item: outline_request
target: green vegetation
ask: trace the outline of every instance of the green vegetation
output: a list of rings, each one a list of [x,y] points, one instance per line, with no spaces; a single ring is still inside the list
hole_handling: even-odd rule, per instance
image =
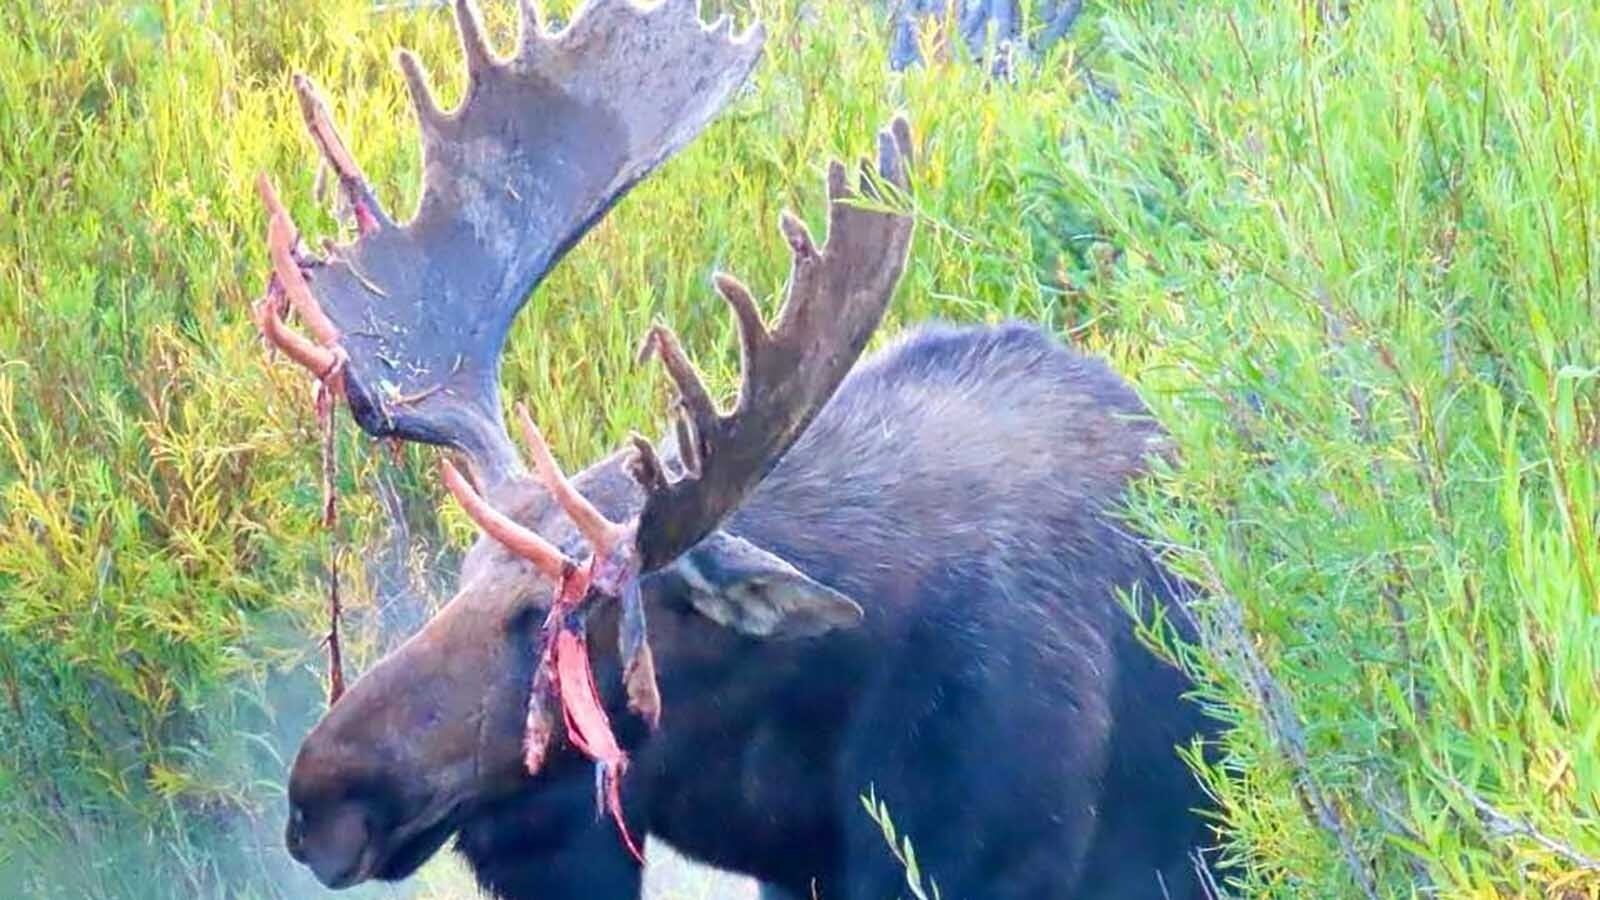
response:
[[[1011,85],[988,84],[977,67],[943,62],[898,76],[886,71],[887,21],[863,3],[754,0],[770,41],[753,89],[680,157],[628,197],[558,269],[522,315],[505,369],[508,394],[534,399],[562,458],[581,461],[660,421],[661,379],[631,363],[632,343],[653,314],[671,319],[711,376],[731,386],[735,343],[706,275],[721,266],[774,293],[787,265],[773,223],[785,204],[818,222],[822,160],[867,149],[873,128],[904,107],[921,137],[918,240],[892,320],[1031,318],[1116,361],[1176,434],[1183,457],[1143,492],[1132,518],[1170,547],[1176,567],[1214,593],[1201,611],[1208,647],[1177,651],[1233,728],[1209,781],[1225,807],[1238,896],[1384,896],[1600,896],[1600,478],[1600,331],[1593,326],[1600,283],[1600,9],[1576,2],[1138,3],[1095,6],[1055,56]],[[328,542],[319,529],[315,426],[300,373],[266,362],[245,313],[266,271],[252,176],[267,168],[309,233],[338,227],[313,198],[314,161],[287,84],[297,68],[317,77],[387,205],[408,210],[417,192],[417,150],[392,51],[416,47],[447,96],[461,86],[447,11],[375,10],[369,0],[139,0],[118,4],[67,1],[0,5],[0,521],[0,890],[8,896],[305,896],[276,847],[283,762],[320,705],[322,585]],[[344,542],[370,556],[390,538],[373,484],[397,484],[425,550],[399,563],[423,589],[449,584],[451,552],[470,532],[450,509],[433,525],[431,454],[410,448],[396,464],[345,425],[339,429]],[[375,597],[381,572],[355,570],[347,587],[355,667],[393,639]],[[485,4],[504,41],[515,5]]]

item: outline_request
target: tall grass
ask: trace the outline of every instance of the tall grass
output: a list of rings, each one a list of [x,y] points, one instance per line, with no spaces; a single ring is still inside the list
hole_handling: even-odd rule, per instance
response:
[[[652,315],[673,320],[714,382],[730,388],[737,363],[729,324],[706,282],[717,266],[775,293],[787,266],[773,223],[786,205],[820,226],[822,161],[867,149],[872,129],[903,107],[919,131],[918,240],[886,334],[920,318],[1030,318],[1117,362],[1179,438],[1183,458],[1143,491],[1132,515],[1212,597],[1198,613],[1216,636],[1236,610],[1302,729],[1303,766],[1233,648],[1175,648],[1233,728],[1207,779],[1222,803],[1241,896],[1354,897],[1363,870],[1382,896],[1593,896],[1600,892],[1600,803],[1600,565],[1595,541],[1596,357],[1600,13],[1582,4],[1377,0],[1359,4],[1141,3],[1095,8],[1059,52],[1008,86],[952,61],[893,76],[885,65],[890,23],[864,4],[754,0],[771,36],[753,87],[699,140],[609,215],[544,284],[512,334],[505,391],[535,401],[560,456],[576,463],[657,424],[664,386],[629,353]],[[263,282],[262,224],[249,181],[267,168],[308,233],[338,227],[313,198],[314,161],[287,86],[295,69],[316,77],[388,207],[409,211],[417,189],[417,145],[391,54],[415,47],[447,96],[462,84],[447,11],[377,12],[363,0],[63,2],[0,6],[0,410],[0,747],[0,883],[27,896],[306,896],[276,845],[283,765],[319,704],[322,566],[314,428],[303,378],[265,362],[244,310]],[[368,552],[394,543],[374,484],[395,485],[422,554],[377,553],[396,567],[356,571],[347,592],[358,668],[390,640],[393,597],[426,611],[470,529],[435,497],[427,453],[410,449],[394,464],[346,425],[340,438],[345,540]],[[508,41],[514,3],[485,3],[496,33]],[[1327,800],[1320,818],[1304,805],[1310,789]]]

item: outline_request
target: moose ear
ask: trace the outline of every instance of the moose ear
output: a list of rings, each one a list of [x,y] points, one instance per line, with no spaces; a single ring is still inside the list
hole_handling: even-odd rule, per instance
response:
[[[720,625],[749,636],[761,638],[792,638],[817,636],[834,629],[857,626],[864,616],[861,607],[848,597],[809,578],[785,560],[740,538],[718,529],[668,567],[670,572],[681,579],[693,609]]]

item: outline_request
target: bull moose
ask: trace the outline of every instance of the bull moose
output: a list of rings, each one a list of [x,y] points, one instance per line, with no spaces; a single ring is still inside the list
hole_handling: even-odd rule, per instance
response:
[[[1186,590],[1118,520],[1116,504],[1165,439],[1133,391],[1101,361],[1074,353],[1032,326],[922,326],[858,364],[906,265],[914,224],[907,207],[913,139],[904,118],[879,133],[876,163],[829,167],[827,236],[821,247],[793,215],[779,222],[793,261],[782,309],[768,325],[750,291],[726,274],[713,279],[739,325],[743,379],[731,410],[719,409],[669,328],[657,324],[644,341],[676,386],[674,426],[661,442],[641,440],[568,479],[524,408],[518,411],[533,471],[526,470],[503,423],[498,359],[513,318],[548,270],[626,191],[696,135],[746,79],[761,54],[762,32],[703,25],[691,0],[638,9],[628,0],[593,0],[554,35],[525,0],[519,49],[507,59],[491,50],[470,0],[454,3],[470,82],[458,109],[439,110],[416,58],[400,55],[424,142],[424,191],[413,219],[397,224],[382,210],[309,79],[294,79],[309,130],[353,212],[358,237],[310,252],[264,176],[272,275],[254,316],[265,337],[342,398],[366,433],[447,447],[467,472],[442,464],[444,483],[485,531],[463,561],[457,593],[422,629],[353,684],[303,742],[290,773],[287,848],[330,888],[407,877],[453,837],[487,891],[509,898],[635,897],[642,881],[634,835],[657,835],[697,860],[756,877],[775,895],[873,900],[900,895],[907,877],[860,798],[872,791],[915,845],[923,872],[950,898],[1103,898],[1200,896],[1194,853],[1207,840],[1203,792],[1174,749],[1211,733],[1183,675],[1140,644],[1124,596],[1156,614],[1181,612]]]

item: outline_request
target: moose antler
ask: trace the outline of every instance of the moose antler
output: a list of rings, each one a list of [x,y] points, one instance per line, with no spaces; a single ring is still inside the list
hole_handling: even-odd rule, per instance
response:
[[[718,412],[692,363],[685,356],[673,331],[660,324],[649,331],[641,356],[658,355],[678,390],[680,448],[688,475],[670,482],[648,443],[636,441],[635,476],[648,492],[636,535],[642,571],[649,572],[673,560],[709,534],[772,469],[826,403],[859,356],[882,317],[902,271],[914,223],[909,216],[863,205],[849,188],[845,167],[834,161],[828,171],[829,221],[826,245],[819,251],[804,223],[786,212],[779,223],[794,260],[786,297],[772,331],[766,329],[748,290],[735,278],[718,273],[715,285],[734,313],[741,338],[741,388],[732,413]],[[905,190],[911,138],[908,122],[899,116],[878,137],[877,178],[863,160],[860,186],[868,201],[882,202],[881,184]]]
[[[691,0],[667,0],[645,11],[624,0],[589,0],[562,33],[546,35],[531,0],[522,0],[522,34],[516,55],[500,60],[489,47],[472,0],[455,0],[455,10],[469,78],[465,98],[456,110],[444,113],[435,104],[418,60],[407,52],[399,56],[422,133],[424,186],[416,216],[404,225],[391,222],[333,124],[311,80],[297,75],[293,83],[310,133],[354,211],[360,235],[351,243],[326,245],[323,259],[304,249],[289,214],[263,175],[259,189],[270,216],[268,240],[273,269],[267,296],[256,308],[256,321],[269,341],[325,381],[342,388],[356,421],[368,433],[454,447],[465,454],[477,480],[492,492],[521,470],[502,423],[498,392],[499,355],[515,315],[548,270],[629,188],[697,134],[747,77],[762,50],[759,26],[732,38],[727,20],[702,27]],[[284,324],[285,299],[312,334],[307,339]]]

